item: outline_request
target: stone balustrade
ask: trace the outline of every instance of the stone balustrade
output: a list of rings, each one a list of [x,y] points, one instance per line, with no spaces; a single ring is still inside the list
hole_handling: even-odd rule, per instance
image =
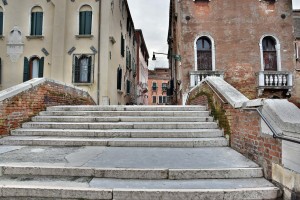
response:
[[[200,71],[191,71],[190,74],[190,87],[193,87],[197,85],[203,81],[206,77],[212,77],[210,76],[221,77],[223,80],[224,76],[224,71],[212,71],[202,70]]]

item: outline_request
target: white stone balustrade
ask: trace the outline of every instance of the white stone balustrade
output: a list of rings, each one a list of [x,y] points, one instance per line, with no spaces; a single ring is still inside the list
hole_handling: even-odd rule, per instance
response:
[[[292,87],[293,85],[293,77],[291,72],[279,71],[263,71],[259,72],[259,87],[273,88],[276,89],[288,89],[288,87]]]
[[[190,87],[193,87],[197,85],[203,81],[206,77],[211,77],[211,76],[224,78],[224,72],[222,71],[209,71],[204,70],[200,71],[191,71],[190,74]]]

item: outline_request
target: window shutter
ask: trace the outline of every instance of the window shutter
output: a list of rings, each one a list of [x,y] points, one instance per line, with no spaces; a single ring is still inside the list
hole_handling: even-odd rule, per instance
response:
[[[127,81],[127,94],[130,94],[130,85],[131,83],[128,79]]]
[[[43,12],[36,12],[36,30],[35,35],[42,35],[43,23]]]
[[[122,69],[119,68],[117,72],[117,89],[120,90],[121,90],[122,80]]]
[[[79,35],[84,35],[85,33],[85,12],[80,12],[79,15]]]
[[[35,33],[36,27],[36,13],[31,13],[31,35],[36,35],[36,31]]]
[[[43,77],[44,69],[44,57],[42,57],[39,61],[39,72],[38,77],[41,78]]]
[[[0,12],[0,35],[3,35],[3,12]]]
[[[92,22],[92,11],[85,11],[85,29],[84,34],[89,35],[91,34]]]
[[[121,54],[123,58],[124,56],[124,50],[125,52],[124,45],[124,40],[122,32],[121,35]]]
[[[92,78],[91,80],[92,68],[92,59],[91,55],[88,59],[88,82],[91,83],[92,81],[91,82]]]
[[[29,62],[28,58],[24,57],[24,67],[23,78],[23,82],[25,82],[29,80],[30,79],[29,68]]]
[[[79,60],[76,55],[75,57],[74,55],[74,59],[73,74],[73,82],[76,83],[80,82],[80,71]]]

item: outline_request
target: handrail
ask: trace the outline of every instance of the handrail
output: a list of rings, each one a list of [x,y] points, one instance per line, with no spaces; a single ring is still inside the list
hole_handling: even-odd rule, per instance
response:
[[[273,138],[277,138],[283,140],[295,143],[300,144],[300,140],[294,139],[290,137],[284,136],[283,132],[281,133],[277,133],[277,132],[274,128],[262,113],[258,108],[244,108],[244,110],[253,110],[257,111],[259,115],[263,120],[269,128],[273,134]]]

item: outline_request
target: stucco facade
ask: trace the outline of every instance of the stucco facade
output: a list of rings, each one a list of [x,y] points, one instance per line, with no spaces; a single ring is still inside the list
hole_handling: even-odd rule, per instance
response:
[[[128,91],[128,83],[133,88],[136,53],[134,30],[134,26],[126,0],[114,0],[110,1],[102,0],[97,1],[93,0],[78,0],[74,1],[60,0],[51,0],[47,1],[35,0],[7,0],[5,6],[1,0],[0,4],[3,15],[3,32],[0,40],[1,76],[1,89],[5,89],[12,86],[20,83],[37,75],[79,86],[89,92],[95,101],[99,104],[125,104],[133,101],[132,97],[134,93],[132,89]],[[42,26],[42,32],[37,34],[32,34],[33,22],[38,26]],[[121,84],[121,88],[117,88],[118,69],[122,69]],[[39,17],[36,22],[33,13],[42,13],[42,23]],[[34,67],[39,66],[43,65],[38,73]],[[122,36],[123,38],[123,54],[121,51]],[[17,50],[13,48],[17,45]],[[82,64],[86,60],[86,65]],[[27,75],[25,72],[28,67]]]
[[[169,38],[169,53],[181,54],[181,62],[175,63],[171,62],[172,78],[177,85],[175,90],[178,102],[182,101],[192,87],[200,82],[205,76],[210,75],[220,76],[244,94],[251,99],[258,97],[279,98],[288,98],[295,99],[297,95],[294,82],[295,76],[295,59],[292,12],[292,1],[256,0],[252,1],[244,0],[229,0],[225,1],[217,0],[179,0],[181,1],[171,0],[170,15]]]
[[[169,103],[168,94],[167,96],[168,85],[170,78],[170,70],[167,68],[156,68],[153,70],[149,70],[148,73],[148,89],[149,87],[148,96],[148,105],[165,105]]]

